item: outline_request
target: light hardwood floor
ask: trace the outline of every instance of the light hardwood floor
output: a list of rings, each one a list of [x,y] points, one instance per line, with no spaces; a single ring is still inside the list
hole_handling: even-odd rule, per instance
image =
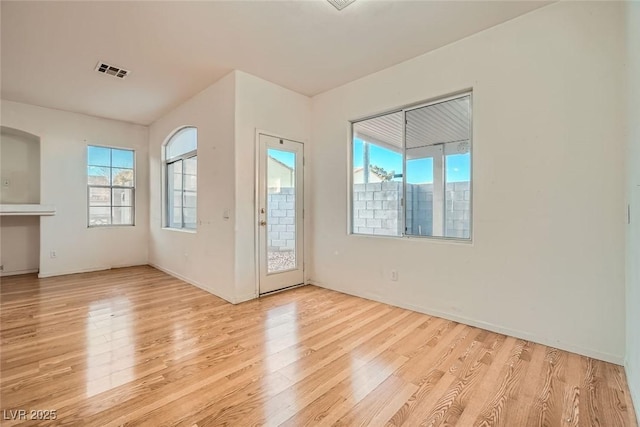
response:
[[[34,425],[34,421],[10,420],[16,410],[56,410],[57,419],[40,424],[96,426],[136,425],[233,426],[265,425],[484,426],[636,426],[623,369],[619,366],[450,321],[311,286],[299,288],[235,306],[148,266],[38,280],[34,275],[3,278],[1,288],[1,389],[2,425]]]

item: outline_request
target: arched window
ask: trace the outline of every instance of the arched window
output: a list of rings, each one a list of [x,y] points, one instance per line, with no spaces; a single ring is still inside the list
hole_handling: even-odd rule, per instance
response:
[[[180,229],[195,229],[197,222],[197,129],[193,127],[184,127],[173,134],[167,141],[164,154],[165,181],[165,201],[166,227]]]

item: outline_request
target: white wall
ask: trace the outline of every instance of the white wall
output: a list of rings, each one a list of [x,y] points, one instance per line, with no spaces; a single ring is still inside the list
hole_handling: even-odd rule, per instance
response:
[[[309,98],[242,72],[234,71],[176,109],[155,122],[150,126],[150,171],[151,187],[150,260],[151,264],[234,303],[256,298],[255,241],[255,180],[256,128],[305,142],[308,138],[310,122],[310,102]],[[161,148],[167,137],[180,127],[187,125],[196,126],[198,130],[198,227],[195,233],[162,228]],[[223,219],[224,210],[230,210],[230,219]]]
[[[624,224],[626,211],[624,200],[624,145],[623,42],[623,4],[617,3],[558,2],[437,50],[317,96],[312,99],[312,259],[311,278],[323,286],[457,320],[621,364],[624,356]],[[349,120],[473,87],[474,145],[474,235],[472,244],[426,240],[352,236],[346,235]],[[399,281],[390,281],[390,269],[398,269]]]
[[[627,183],[628,199],[631,206],[631,221],[627,228],[627,292],[626,297],[627,307],[627,327],[626,364],[627,376],[637,414],[640,420],[640,2],[626,2],[626,23],[628,92],[628,128]]]
[[[231,73],[155,122],[150,127],[149,159],[150,165],[150,200],[151,206],[149,258],[151,264],[232,302],[235,300],[234,276],[234,225],[233,208],[235,203],[234,184],[234,125],[235,103],[235,74]],[[170,135],[179,128],[187,125],[194,126],[198,129],[198,189],[197,200],[198,224],[196,232],[180,231],[163,228],[162,207],[162,146]],[[232,214],[228,221],[223,218],[224,209],[230,209]]]
[[[40,202],[56,206],[56,215],[41,218],[39,267],[41,277],[147,263],[148,217],[148,173],[146,160],[148,153],[148,136],[146,127],[2,100],[1,125],[31,133],[41,139]],[[132,227],[87,228],[87,188],[86,155],[88,144],[94,144],[130,148],[136,150],[136,225]],[[57,258],[48,257],[52,249],[56,251]]]
[[[236,178],[235,186],[236,190],[236,239],[235,256],[236,294],[237,301],[242,301],[256,297],[255,227],[256,223],[255,184],[256,130],[265,131],[275,136],[279,136],[305,143],[305,156],[309,149],[310,121],[311,100],[307,97],[243,72],[236,72],[236,149],[235,156]],[[304,181],[309,181],[307,173]],[[308,237],[309,227],[306,227]],[[308,193],[305,200],[309,199]]]
[[[0,276],[38,272],[39,267],[40,245],[40,220],[38,216],[1,216],[0,221],[0,263],[3,267]]]

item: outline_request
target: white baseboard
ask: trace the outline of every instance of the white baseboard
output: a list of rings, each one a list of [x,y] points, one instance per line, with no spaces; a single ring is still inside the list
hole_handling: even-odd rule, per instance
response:
[[[470,318],[458,315],[432,308],[419,306],[396,300],[386,300],[377,295],[366,292],[361,292],[350,290],[346,290],[324,284],[311,279],[308,283],[321,287],[339,292],[364,298],[422,313],[443,318],[498,333],[552,347],[619,365],[624,365],[624,356],[616,355],[585,348],[568,343],[558,342],[552,341],[529,332],[517,330]]]
[[[78,269],[58,271],[40,271],[37,278],[45,278],[66,275],[92,272],[110,270],[112,269],[123,268],[148,265],[146,263],[138,263],[134,264],[121,264],[109,266],[96,266],[82,269]]]
[[[237,304],[255,299],[258,297],[253,293],[251,294],[247,294],[240,296],[236,297],[235,300],[234,304]]]
[[[36,273],[40,270],[36,269],[31,269],[12,271],[4,271],[0,272],[0,277],[12,276],[16,275],[29,274]]]
[[[61,271],[46,272],[40,271],[38,275],[39,278],[45,278],[66,275],[84,273],[102,271],[111,269],[111,267],[99,266],[101,267],[93,267],[82,269],[65,270]]]
[[[632,380],[640,376],[640,372],[635,372],[628,358],[625,358],[625,371],[627,378],[627,382],[630,392],[632,403],[634,407],[637,421],[640,421],[640,381],[633,382]]]
[[[237,304],[236,300],[232,297],[223,293],[216,289],[212,289],[192,279],[166,268],[160,266],[153,263],[147,264],[169,275],[179,279],[187,283],[197,287],[218,297],[223,299],[228,302],[232,304]]]
[[[640,420],[640,385],[636,384],[633,384],[629,383],[630,392],[631,394],[632,402],[634,406],[637,421],[638,420]]]

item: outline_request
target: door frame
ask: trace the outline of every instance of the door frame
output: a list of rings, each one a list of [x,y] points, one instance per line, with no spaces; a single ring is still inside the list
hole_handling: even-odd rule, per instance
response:
[[[303,214],[302,219],[302,225],[303,257],[302,261],[303,283],[264,294],[265,296],[298,286],[302,286],[306,284],[307,280],[306,273],[306,222],[305,209],[306,203],[305,182],[307,179],[305,156],[306,138],[293,138],[278,133],[256,128],[255,132],[254,153],[254,216],[254,236],[255,282],[255,293],[257,298],[261,298],[260,289],[260,234],[259,215],[258,211],[260,194],[260,172],[259,168],[260,162],[260,135],[283,139],[302,144],[302,152],[303,158],[302,162],[303,168],[302,174],[303,180],[303,186],[302,190],[303,194],[302,207]]]

